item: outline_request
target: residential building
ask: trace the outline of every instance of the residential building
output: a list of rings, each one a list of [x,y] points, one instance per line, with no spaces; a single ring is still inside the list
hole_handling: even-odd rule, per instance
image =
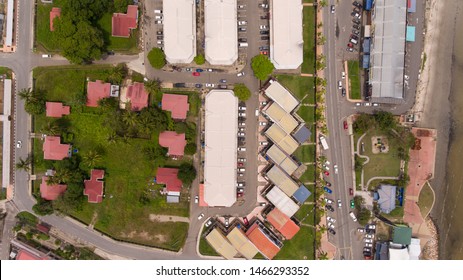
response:
[[[101,99],[110,97],[111,84],[109,83],[104,83],[104,82],[100,80],[96,80],[95,82],[89,81],[87,84],[87,101],[86,105],[90,107],[98,107],[98,101]]]
[[[121,103],[122,101],[124,105],[129,102],[130,102],[130,107],[132,111],[139,111],[146,107],[148,107],[148,102],[149,96],[145,88],[143,83],[135,82],[135,83],[126,87],[125,91],[123,91],[121,98]]]
[[[163,94],[161,105],[162,106],[162,110],[169,111],[171,112],[171,115],[172,119],[177,120],[185,120],[187,117],[187,113],[189,110],[188,96],[187,95],[175,94]]]
[[[266,218],[268,222],[288,240],[292,238],[300,229],[300,227],[293,221],[287,216],[283,213],[277,208],[275,208],[267,214]]]
[[[232,259],[236,256],[238,252],[237,251],[230,243],[220,230],[216,228],[215,228],[209,232],[206,236],[205,238],[214,250],[225,258],[228,259]]]
[[[381,185],[378,189],[376,193],[374,195],[374,199],[377,200],[379,206],[381,211],[384,213],[388,214],[393,210],[395,209],[396,205],[396,186],[388,185]]]
[[[71,146],[70,144],[61,144],[59,136],[46,136],[43,145],[44,159],[47,160],[61,160],[65,158],[70,157],[71,151],[70,152]]]
[[[138,5],[128,5],[126,14],[120,13],[114,13],[112,17],[112,37],[123,37],[127,38],[130,37],[131,30],[136,29],[138,24]]]
[[[103,182],[105,171],[103,170],[96,169],[92,169],[91,171],[91,175],[89,180],[84,180],[84,184],[85,186],[84,191],[84,195],[88,197],[88,202],[91,203],[101,203],[103,198],[104,182]]]
[[[40,185],[40,189],[41,197],[44,199],[51,201],[55,200],[66,191],[67,187],[67,185],[63,184],[51,184],[47,183],[50,177],[44,176],[42,176],[42,181]]]
[[[228,240],[233,246],[241,255],[247,259],[253,259],[258,252],[257,248],[254,245],[247,237],[243,230],[239,228],[236,226],[228,233],[227,238]]]
[[[280,250],[282,248],[283,244],[264,224],[257,220],[247,231],[246,234],[249,239],[261,253],[265,257],[268,259],[273,259]]]
[[[46,102],[46,116],[49,117],[60,118],[65,115],[69,115],[70,113],[70,106],[64,106],[63,103],[59,102]]]
[[[158,168],[156,176],[156,184],[164,184],[165,188],[163,192],[167,195],[168,202],[175,203],[179,203],[180,194],[182,187],[182,181],[178,178],[178,174],[179,170],[175,168]]]
[[[184,150],[187,143],[187,142],[185,138],[185,133],[178,134],[174,131],[165,131],[159,134],[159,144],[163,147],[168,148],[168,156],[169,156],[175,159],[179,159],[183,157],[184,155]]]

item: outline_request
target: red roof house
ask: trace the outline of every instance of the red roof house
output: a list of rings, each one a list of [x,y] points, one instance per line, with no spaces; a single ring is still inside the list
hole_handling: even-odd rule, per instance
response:
[[[246,234],[248,238],[264,256],[268,259],[273,259],[278,252],[280,251],[280,247],[275,244],[271,239],[259,225],[258,223],[254,223],[248,230]]]
[[[50,17],[50,31],[54,31],[54,29],[53,22],[54,18],[62,16],[61,15],[61,9],[57,7],[53,7],[51,11],[50,12],[49,19]]]
[[[159,144],[160,146],[168,148],[168,155],[174,157],[182,157],[184,154],[184,150],[187,143],[186,139],[185,138],[185,133],[179,134],[178,134],[174,131],[165,131],[159,134]]]
[[[15,259],[18,260],[49,260],[49,257],[45,256],[41,256],[41,253],[39,252],[34,252],[34,253],[31,251],[23,249],[20,249]]]
[[[46,102],[46,116],[49,117],[61,118],[64,115],[69,115],[70,113],[70,106],[64,106],[63,103],[59,102]]]
[[[44,159],[49,160],[61,160],[65,158],[70,156],[69,151],[71,147],[71,145],[67,144],[61,144],[60,141],[60,137],[58,136],[46,136],[43,145]]]
[[[92,169],[91,172],[90,180],[84,180],[85,189],[84,190],[84,195],[88,196],[88,202],[93,203],[100,203],[102,202],[103,194],[104,183],[102,180],[104,177],[104,170]]]
[[[46,182],[48,181],[48,176],[42,176],[42,182],[40,186],[40,189],[41,197],[47,200],[55,200],[62,194],[66,191],[67,187],[67,185],[61,184],[50,185]]]
[[[96,82],[89,81],[87,85],[87,101],[86,105],[90,107],[97,107],[98,105],[98,101],[101,99],[110,97],[110,92],[111,84],[109,83],[102,83],[104,82],[100,80],[94,81]]]
[[[162,101],[162,110],[169,111],[171,112],[171,117],[174,119],[181,120],[186,120],[188,109],[189,111],[188,97],[187,95],[171,94],[163,94]]]
[[[134,111],[138,111],[148,106],[148,98],[149,96],[144,87],[144,83],[142,83],[137,82],[132,85],[127,86],[126,98],[128,102],[129,100],[131,104],[131,110]]]
[[[277,208],[275,208],[267,215],[267,219],[285,238],[289,240],[290,239],[299,231],[300,227],[293,222],[290,218],[283,213]]]
[[[112,19],[112,36],[117,37],[126,37],[126,38],[130,37],[130,31],[137,28],[138,16],[138,5],[129,5],[127,9],[127,14],[119,13],[114,13]]]
[[[156,176],[156,182],[160,184],[165,184],[166,186],[166,191],[169,193],[180,193],[182,187],[182,183],[180,179],[178,179],[178,172],[179,170],[175,168],[158,168]]]

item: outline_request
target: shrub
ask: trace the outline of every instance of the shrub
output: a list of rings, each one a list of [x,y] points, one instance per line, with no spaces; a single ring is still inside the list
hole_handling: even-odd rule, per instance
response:
[[[205,59],[204,55],[200,54],[198,54],[194,59],[195,63],[199,65],[201,65],[205,63]]]
[[[153,68],[160,69],[165,66],[166,62],[165,55],[163,51],[159,48],[154,48],[149,52],[148,57],[148,59],[150,63]]]

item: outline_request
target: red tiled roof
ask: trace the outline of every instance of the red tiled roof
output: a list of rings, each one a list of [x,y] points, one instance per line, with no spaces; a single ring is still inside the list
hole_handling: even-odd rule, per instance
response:
[[[160,146],[168,148],[168,154],[171,156],[183,156],[184,154],[184,149],[187,143],[186,139],[185,138],[185,133],[179,134],[173,131],[165,131],[159,134],[159,144]]]
[[[16,260],[48,260],[47,256],[41,257],[31,253],[25,250],[21,249],[18,251],[17,257],[16,255]]]
[[[62,184],[48,185],[47,183],[48,179],[47,175],[42,177],[42,182],[40,186],[40,189],[41,197],[47,200],[55,200],[62,194],[66,191],[67,187],[67,185]]]
[[[182,120],[186,119],[188,110],[189,110],[188,97],[187,95],[171,94],[163,94],[162,101],[162,110],[170,111],[173,119],[177,119]]]
[[[84,195],[88,196],[88,202],[93,203],[100,203],[102,202],[103,194],[104,183],[105,182],[101,181],[104,177],[104,170],[92,169],[91,172],[90,180],[84,180],[85,187],[84,191]]]
[[[90,107],[97,107],[98,105],[98,101],[101,99],[106,98],[110,96],[110,90],[111,84],[109,83],[102,83],[104,82],[100,80],[94,81],[96,82],[89,81],[87,87],[87,101],[86,105]]]
[[[166,186],[166,190],[169,192],[180,192],[182,187],[182,183],[180,179],[178,179],[178,172],[179,170],[175,168],[158,168],[156,176],[156,182],[160,184],[165,184]]]
[[[269,259],[273,259],[278,252],[279,252],[280,248],[273,243],[261,230],[257,223],[255,223],[247,230],[246,234],[248,238],[256,247],[263,255]]]
[[[148,106],[148,94],[145,89],[143,83],[142,83],[137,82],[132,85],[127,86],[127,92],[126,97],[129,102],[130,100],[131,106],[131,110],[134,111],[138,111]]]
[[[46,102],[46,116],[49,117],[54,117],[59,118],[63,116],[64,115],[69,115],[70,113],[70,106],[63,106],[63,103],[59,102]]]
[[[61,144],[60,141],[60,137],[58,136],[46,136],[43,145],[44,159],[49,160],[61,160],[67,157],[69,157],[69,153],[70,145],[68,144]]]
[[[119,37],[130,37],[130,29],[136,29],[138,20],[138,6],[134,5],[129,5],[127,10],[127,14],[119,13],[114,13],[112,19],[112,36]]]
[[[51,11],[50,12],[50,16],[49,14],[50,20],[50,31],[54,31],[54,29],[53,22],[54,18],[62,16],[61,15],[61,9],[57,7],[53,7]]]
[[[283,213],[277,208],[275,208],[267,215],[267,219],[286,239],[290,239],[300,230],[299,226],[294,223],[290,218]]]

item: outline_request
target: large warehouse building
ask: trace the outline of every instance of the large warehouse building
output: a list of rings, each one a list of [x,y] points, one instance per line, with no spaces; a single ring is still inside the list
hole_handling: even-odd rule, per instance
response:
[[[301,1],[302,0],[273,0],[271,4],[270,37],[270,58],[276,69],[296,69],[303,63],[303,43],[302,20],[303,7]]]
[[[375,4],[373,20],[373,45],[370,56],[370,73],[371,95],[373,102],[392,103],[402,102],[404,89],[404,74],[405,52],[406,26],[407,0],[377,0]]]
[[[237,33],[237,0],[205,0],[204,4],[205,28],[205,50],[206,60],[213,65],[231,65],[237,60],[238,56]]]
[[[238,100],[234,95],[233,91],[229,90],[212,90],[207,95],[205,99],[205,148],[204,171],[204,201],[210,206],[221,206],[228,207],[233,205],[236,200],[236,173],[237,151],[237,139],[236,135],[238,127],[237,119],[238,109]]]
[[[195,13],[196,9],[194,0],[163,0],[164,18],[164,43],[166,59],[169,63],[174,64],[190,63],[196,55],[196,20]]]

